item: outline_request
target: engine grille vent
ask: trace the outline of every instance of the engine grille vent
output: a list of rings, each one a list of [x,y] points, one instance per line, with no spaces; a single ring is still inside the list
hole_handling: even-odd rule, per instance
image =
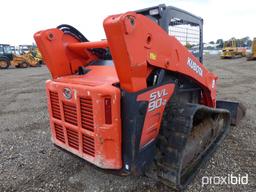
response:
[[[66,122],[74,125],[77,125],[77,115],[76,106],[72,104],[63,103],[64,118]]]
[[[86,154],[94,157],[95,155],[95,149],[94,142],[94,138],[83,134],[82,138],[83,148],[83,152]]]
[[[68,145],[73,148],[78,150],[79,148],[79,139],[78,132],[75,131],[71,129],[68,128],[66,129],[67,131]]]
[[[51,92],[49,92],[50,96],[50,100],[52,111],[52,116],[55,118],[60,120],[61,118],[60,109],[59,100],[58,93],[56,92],[49,91]]]
[[[64,131],[62,126],[58,124],[54,123],[54,127],[56,136],[56,139],[62,142],[63,143],[65,143]]]
[[[93,110],[92,99],[90,98],[80,98],[81,117],[81,121],[82,127],[83,128],[90,131],[94,131],[94,127],[93,114]]]

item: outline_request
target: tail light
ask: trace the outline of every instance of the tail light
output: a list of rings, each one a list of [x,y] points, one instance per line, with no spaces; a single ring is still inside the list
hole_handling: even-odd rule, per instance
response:
[[[112,124],[112,117],[111,102],[111,98],[105,98],[104,101],[105,115],[105,123],[108,124]]]

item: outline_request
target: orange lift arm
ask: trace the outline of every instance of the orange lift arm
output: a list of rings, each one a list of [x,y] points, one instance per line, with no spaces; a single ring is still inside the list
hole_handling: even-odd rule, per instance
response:
[[[134,92],[143,89],[147,87],[146,81],[148,72],[153,66],[182,74],[188,76],[196,82],[203,88],[204,104],[211,107],[214,107],[216,102],[216,87],[215,83],[217,79],[217,76],[207,70],[194,55],[187,50],[175,37],[167,34],[163,29],[148,18],[134,12],[130,12],[123,14],[110,16],[104,20],[104,27],[110,49],[120,81],[121,87],[127,91]]]
[[[75,38],[65,33],[59,29],[53,28],[55,29],[50,29],[42,31],[37,32],[34,36],[36,42],[47,66],[51,73],[53,79],[57,78],[62,76],[75,74],[77,71],[79,66],[84,66],[92,61],[97,60],[97,56],[90,52],[89,49],[100,47],[107,47],[107,41],[95,42],[80,42]]]

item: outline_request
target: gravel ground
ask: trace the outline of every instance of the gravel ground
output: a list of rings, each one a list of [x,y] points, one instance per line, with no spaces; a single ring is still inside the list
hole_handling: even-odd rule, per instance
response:
[[[157,182],[145,177],[124,177],[112,175],[98,169],[81,159],[77,157],[64,152],[54,147],[50,140],[49,124],[44,87],[45,80],[50,77],[46,67],[39,68],[16,69],[0,70],[0,183],[0,191],[86,191],[90,192],[109,191],[136,192],[140,191],[155,192],[173,191],[172,190]],[[244,58],[229,60],[221,60],[216,56],[206,56],[205,63],[209,69],[213,71],[219,76],[218,87],[218,98],[241,101],[247,108],[247,114],[238,127],[232,127],[231,132],[206,166],[199,173],[195,179],[188,187],[187,192],[206,191],[256,191],[256,120],[255,116],[256,112],[256,61],[247,62]],[[229,174],[245,176],[248,173],[249,185],[217,185],[209,184],[202,187],[202,179],[205,175],[209,177],[218,176],[224,177]]]

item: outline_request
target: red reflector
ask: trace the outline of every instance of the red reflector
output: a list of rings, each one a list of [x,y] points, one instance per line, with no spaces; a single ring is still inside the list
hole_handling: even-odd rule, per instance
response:
[[[104,99],[105,113],[105,123],[108,124],[112,124],[112,118],[111,103],[111,98],[106,98]]]

